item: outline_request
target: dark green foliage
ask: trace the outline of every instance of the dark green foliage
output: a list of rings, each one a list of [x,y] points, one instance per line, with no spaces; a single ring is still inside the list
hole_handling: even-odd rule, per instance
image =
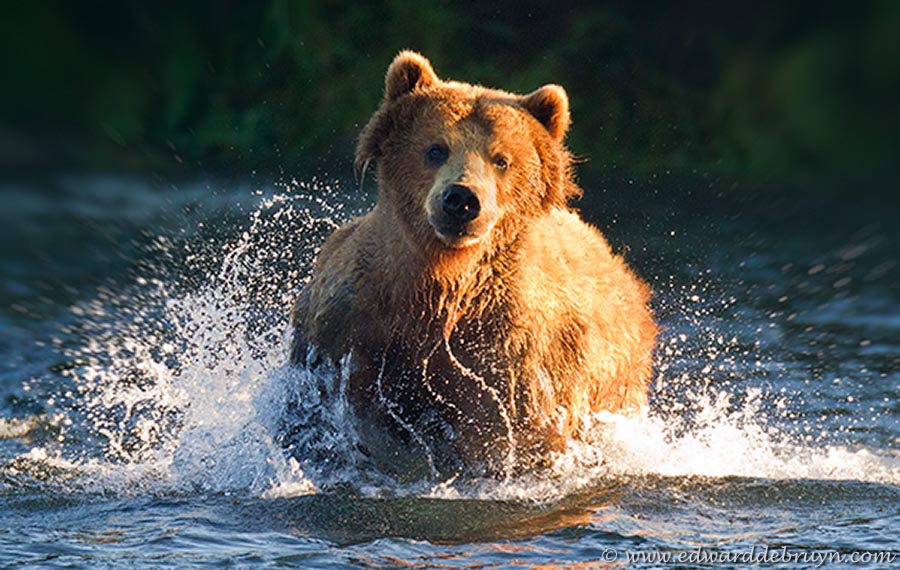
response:
[[[223,168],[279,173],[334,164],[349,167],[354,138],[379,100],[384,69],[399,49],[413,48],[430,57],[440,75],[528,93],[547,81],[563,84],[571,96],[574,126],[568,141],[576,154],[590,160],[581,170],[618,179],[658,174],[699,172],[752,181],[812,184],[865,182],[894,174],[900,87],[900,4],[891,1],[843,3],[713,3],[695,6],[668,2],[621,3],[512,1],[458,3],[393,0],[355,3],[270,0],[255,2],[67,2],[59,0],[8,5],[0,25],[4,79],[0,100],[0,165],[13,168],[57,162],[81,167],[178,169]]]

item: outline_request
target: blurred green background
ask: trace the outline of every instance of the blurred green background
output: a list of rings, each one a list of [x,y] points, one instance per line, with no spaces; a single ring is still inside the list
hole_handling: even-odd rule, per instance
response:
[[[574,124],[568,140],[575,153],[586,161],[579,167],[582,177],[622,183],[664,175],[709,178],[721,189],[750,188],[896,196],[900,106],[900,1],[699,3],[665,2],[452,2],[401,0],[350,3],[279,0],[198,2],[47,2],[7,3],[0,25],[0,56],[5,77],[0,95],[0,170],[14,174],[63,169],[153,172],[175,175],[204,172],[307,177],[322,171],[349,172],[355,136],[379,102],[385,68],[399,49],[416,48],[432,60],[439,75],[526,93],[548,81],[565,85],[571,98]]]

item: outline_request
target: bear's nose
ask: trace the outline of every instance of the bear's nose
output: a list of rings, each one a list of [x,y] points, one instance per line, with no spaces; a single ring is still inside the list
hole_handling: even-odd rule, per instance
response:
[[[460,223],[466,223],[476,218],[480,212],[480,203],[478,198],[468,187],[457,184],[453,184],[443,191],[441,198],[443,210],[447,215]]]

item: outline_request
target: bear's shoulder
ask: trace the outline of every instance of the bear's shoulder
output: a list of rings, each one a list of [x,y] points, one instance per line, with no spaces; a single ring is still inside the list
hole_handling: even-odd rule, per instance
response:
[[[317,267],[326,267],[333,263],[335,257],[340,258],[344,250],[348,249],[347,242],[353,238],[364,221],[364,217],[358,217],[342,225],[328,237],[322,245],[316,261]]]
[[[526,230],[521,244],[515,279],[509,290],[515,291],[523,314],[538,313],[551,322],[558,316],[576,313],[598,318],[598,313],[611,313],[610,298],[625,299],[639,303],[645,302],[649,296],[644,285],[633,275],[622,256],[615,254],[600,231],[584,221],[573,210],[555,209],[542,218],[535,220]]]
[[[361,248],[358,243],[364,231],[366,217],[362,216],[346,223],[329,236],[322,245],[317,258],[314,272],[315,278],[303,287],[293,308],[291,321],[305,339],[317,339],[320,346],[335,357],[342,357],[343,344],[340,339],[342,326],[345,326],[353,311],[359,287],[357,282],[361,276]]]
[[[611,248],[602,234],[596,228],[582,220],[577,213],[568,209],[554,208],[546,215],[535,220],[527,227],[523,248],[526,258],[525,265],[543,273],[562,278],[593,273],[596,266],[611,263],[614,257]]]

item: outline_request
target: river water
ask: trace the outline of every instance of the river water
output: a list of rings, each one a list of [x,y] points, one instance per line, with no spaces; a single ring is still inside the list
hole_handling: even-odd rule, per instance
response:
[[[847,205],[847,198],[750,196],[683,181],[661,182],[650,188],[588,189],[582,208],[655,289],[654,309],[663,328],[650,408],[643,418],[598,417],[593,441],[571,446],[547,471],[509,480],[456,480],[398,484],[353,461],[354,435],[340,396],[332,397],[328,372],[287,369],[288,310],[325,235],[373,201],[353,184],[320,179],[269,184],[210,181],[174,184],[156,179],[78,175],[2,183],[0,241],[0,567],[170,567],[475,568],[760,566],[765,567],[896,567],[900,562],[900,220],[896,203]],[[293,431],[290,452],[284,435],[288,421],[305,427]]]

